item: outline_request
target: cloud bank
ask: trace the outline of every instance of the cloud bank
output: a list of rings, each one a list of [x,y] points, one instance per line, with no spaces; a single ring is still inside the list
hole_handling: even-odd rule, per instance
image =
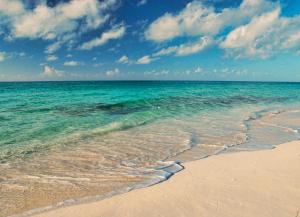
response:
[[[176,14],[167,13],[157,19],[150,24],[145,32],[145,38],[156,43],[167,42],[179,37],[194,38],[200,37],[200,41],[194,43],[178,45],[165,48],[154,54],[154,56],[161,56],[174,54],[178,56],[188,55],[202,51],[205,46],[210,43],[201,43],[201,39],[208,38],[213,41],[230,56],[236,58],[254,57],[255,58],[267,58],[275,54],[280,51],[298,51],[300,46],[300,16],[288,17],[282,16],[280,3],[266,0],[245,0],[236,8],[224,8],[220,10],[203,5],[200,1],[196,0],[187,4],[183,10]]]
[[[20,0],[1,0],[0,3],[0,28],[4,26],[8,27],[9,31],[6,35],[7,39],[12,40],[18,38],[41,39],[49,41],[53,41],[55,42],[46,49],[46,53],[52,53],[59,49],[64,43],[70,43],[79,38],[79,36],[89,31],[98,29],[100,27],[107,21],[110,16],[110,12],[117,4],[117,0],[105,0],[101,1],[95,0],[71,0],[73,1],[59,3],[53,7],[48,6],[45,1],[43,1],[31,8],[22,1]]]

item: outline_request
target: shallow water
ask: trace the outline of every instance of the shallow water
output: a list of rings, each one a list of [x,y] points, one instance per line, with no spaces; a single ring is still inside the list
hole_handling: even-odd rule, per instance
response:
[[[265,149],[284,142],[299,139],[300,119],[300,83],[255,83],[233,82],[52,82],[36,83],[0,83],[0,208],[0,216],[7,216],[38,208],[54,205],[63,201],[76,202],[75,197],[79,200],[104,197],[138,187],[150,185],[166,179],[174,172],[181,169],[173,162],[199,159],[214,154],[245,150]]]

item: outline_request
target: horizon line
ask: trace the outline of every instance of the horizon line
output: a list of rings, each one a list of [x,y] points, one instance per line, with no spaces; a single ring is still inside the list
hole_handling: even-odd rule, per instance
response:
[[[134,79],[130,80],[31,80],[33,81],[28,80],[20,81],[22,80],[14,81],[0,81],[0,83],[38,83],[57,82],[243,82],[264,83],[300,83],[300,81],[278,81],[258,80],[178,80],[174,79],[166,80],[147,80],[149,79],[141,80],[137,80]]]

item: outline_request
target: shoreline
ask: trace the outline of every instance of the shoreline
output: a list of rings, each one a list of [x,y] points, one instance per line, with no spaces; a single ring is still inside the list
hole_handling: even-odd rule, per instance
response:
[[[56,210],[79,205],[92,203],[101,201],[103,200],[112,198],[116,196],[128,193],[133,191],[150,187],[157,185],[164,182],[168,180],[176,174],[180,172],[185,169],[182,163],[173,161],[163,161],[170,164],[166,166],[161,168],[156,169],[157,171],[161,171],[165,173],[165,175],[162,175],[161,178],[154,179],[149,182],[143,182],[136,184],[114,191],[108,193],[103,195],[89,196],[81,198],[74,198],[59,202],[55,204],[52,204],[48,206],[36,208],[26,211],[22,213],[11,215],[8,217],[29,217],[38,215]],[[199,159],[203,159],[214,155],[209,155],[205,157]],[[173,169],[168,170],[172,167]]]
[[[189,162],[183,164],[184,169],[179,173],[175,173],[172,178],[154,185],[148,187],[135,189],[131,191],[115,195],[102,200],[66,206],[34,214],[28,216],[41,217],[58,217],[62,216],[87,217],[102,216],[100,217],[126,216],[130,217],[141,216],[149,217],[156,216],[198,216],[243,216],[269,216],[271,217],[296,216],[300,208],[300,171],[300,152],[300,140],[277,145],[274,149],[232,153],[211,156],[207,158]]]

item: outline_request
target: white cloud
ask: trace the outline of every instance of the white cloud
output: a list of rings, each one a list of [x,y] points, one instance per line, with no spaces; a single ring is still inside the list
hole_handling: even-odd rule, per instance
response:
[[[148,64],[152,62],[162,56],[174,55],[177,56],[185,56],[197,53],[205,49],[213,43],[212,39],[208,37],[202,37],[197,41],[193,43],[187,43],[176,46],[170,46],[172,47],[165,48],[157,52],[150,56],[150,55],[143,56],[143,57],[139,59],[134,63],[139,64]],[[122,62],[131,63],[131,62],[127,56],[122,56],[118,61],[118,62]]]
[[[166,48],[163,49],[154,54],[153,56],[165,56],[169,55],[174,54],[177,56],[184,56],[189,55],[200,52],[212,44],[212,39],[208,37],[202,37],[197,42],[191,43],[182,44],[178,46],[173,46]]]
[[[53,53],[59,49],[60,49],[61,45],[61,43],[60,42],[56,42],[50,45],[46,48],[45,53],[50,54],[52,54]]]
[[[8,15],[12,16],[13,15],[17,15],[23,13],[25,9],[24,8],[23,3],[18,0],[1,0],[0,3],[0,14]]]
[[[288,37],[286,41],[284,41],[283,46],[283,47],[287,48],[291,48],[296,46],[300,44],[300,30],[299,31],[295,30],[295,32],[294,32]],[[298,23],[300,24],[300,22]],[[300,29],[300,25],[299,26]]]
[[[176,17],[175,19],[171,14],[165,14],[164,16],[158,19],[151,24],[149,28],[146,32],[146,38],[151,40],[158,41],[158,42],[167,40],[179,36],[181,33],[180,25],[179,24]]]
[[[64,75],[63,72],[64,71],[57,70],[54,68],[47,65],[45,65],[44,68],[43,72],[43,76],[50,77],[62,77]]]
[[[74,30],[76,27],[76,23],[70,20],[66,19],[62,13],[50,8],[45,5],[38,5],[34,10],[24,14],[21,19],[13,23],[13,35],[16,37],[40,38],[49,39],[54,39],[57,35]]]
[[[300,16],[290,17],[280,17],[280,8],[277,9],[259,16],[254,17],[248,24],[238,27],[230,32],[226,37],[220,44],[220,47],[226,50],[227,54],[236,58],[246,58],[250,57],[259,58],[267,58],[279,52],[283,52],[296,51],[300,46]]]
[[[237,48],[245,46],[252,42],[258,37],[265,33],[267,29],[271,27],[278,18],[279,16],[279,9],[277,9],[269,13],[267,13],[259,17],[255,17],[249,24],[242,26],[239,27],[235,29],[227,35],[226,40],[221,43],[221,47],[226,48]]]
[[[59,58],[54,55],[49,55],[49,57],[48,55],[46,59],[49,63],[51,61],[55,61]]]
[[[235,27],[248,21],[252,16],[261,14],[263,12],[272,10],[277,4],[266,0],[244,0],[238,8],[226,8],[221,11],[217,11],[212,7],[205,7],[199,0],[195,0],[192,2],[188,3],[186,7],[178,14],[174,15],[167,13],[153,22],[148,28],[145,33],[147,39],[159,42],[172,39],[179,36],[213,36],[217,34],[226,27],[230,26]]]
[[[18,2],[19,8],[17,11],[19,12],[19,16],[12,16],[11,19],[12,32],[15,37],[41,38],[46,39],[54,39],[67,33],[71,33],[78,28],[81,28],[78,30],[84,32],[90,29],[94,29],[98,27],[106,21],[109,16],[104,13],[107,9],[115,5],[116,1],[114,0],[107,0],[101,3],[97,0],[74,0],[67,3],[62,3],[58,4],[54,7],[50,7],[43,3],[38,4],[35,8],[23,10],[24,6],[21,1],[15,1],[13,2]],[[79,21],[84,20],[84,23]]]
[[[143,65],[151,63],[151,62],[156,59],[154,58],[149,55],[144,56],[140,58],[137,60],[133,60],[129,59],[129,57],[125,55],[123,56],[119,59],[118,58],[117,63],[124,64],[136,64]]]
[[[45,0],[38,1],[33,7],[28,5],[28,1],[18,0],[0,0],[0,34],[3,34],[7,40],[12,40],[16,38],[20,38],[41,39],[55,42],[46,49],[45,53],[52,53],[59,49],[62,45],[71,46],[77,38],[88,31],[97,29],[107,21],[110,16],[110,12],[117,4],[118,0],[104,0],[100,2],[99,0],[75,0],[61,2],[52,7],[48,6]],[[2,31],[3,27],[6,31]]]
[[[112,77],[120,74],[120,70],[117,68],[113,69],[115,70],[108,70],[105,74],[107,75],[105,76]]]
[[[125,55],[121,57],[117,62],[123,64],[129,64],[130,62],[129,58]]]
[[[124,25],[119,25],[121,26],[117,26],[106,32],[102,33],[102,35],[98,38],[96,38],[90,41],[85,43],[80,46],[80,49],[85,50],[89,50],[95,47],[100,46],[106,43],[110,40],[122,38],[125,33],[126,28],[125,27]]]
[[[153,54],[153,56],[166,56],[176,53],[177,49],[178,51],[178,46],[172,46],[170,47],[161,49],[161,50]]]
[[[176,53],[179,56],[184,56],[192,54],[197,53],[206,48],[211,44],[211,39],[207,37],[202,37],[198,42],[190,44],[180,45]]]
[[[0,50],[0,62],[3,62],[6,58],[6,53],[5,52],[1,52]]]
[[[142,65],[147,64],[148,64],[152,62],[153,60],[149,55],[145,55],[147,56],[144,56],[141,58],[137,60],[136,64],[144,64]]]
[[[47,46],[44,52],[48,54],[51,54],[55,52],[60,49],[63,45],[66,45],[70,49],[74,42],[74,38],[76,37],[76,33],[71,33],[69,34],[65,34],[65,35],[61,37],[53,43]]]
[[[64,61],[64,66],[77,66],[81,65],[81,63],[76,61],[66,61],[65,63]]]
[[[225,50],[228,57],[241,58],[267,58],[279,52],[297,52],[300,48],[300,16],[289,17],[285,17],[280,14],[281,10],[280,2],[267,0],[244,0],[237,8],[225,8],[218,10],[212,7],[204,6],[199,0],[195,0],[187,4],[183,10],[176,14],[171,14],[167,13],[153,22],[148,28],[145,33],[147,39],[157,42],[161,42],[178,37],[198,37],[202,38],[198,42],[181,44],[165,48],[152,55],[155,56],[164,56],[168,55],[183,56],[199,52],[212,43],[219,44],[220,48]],[[204,38],[210,39],[206,41],[200,41]]]

